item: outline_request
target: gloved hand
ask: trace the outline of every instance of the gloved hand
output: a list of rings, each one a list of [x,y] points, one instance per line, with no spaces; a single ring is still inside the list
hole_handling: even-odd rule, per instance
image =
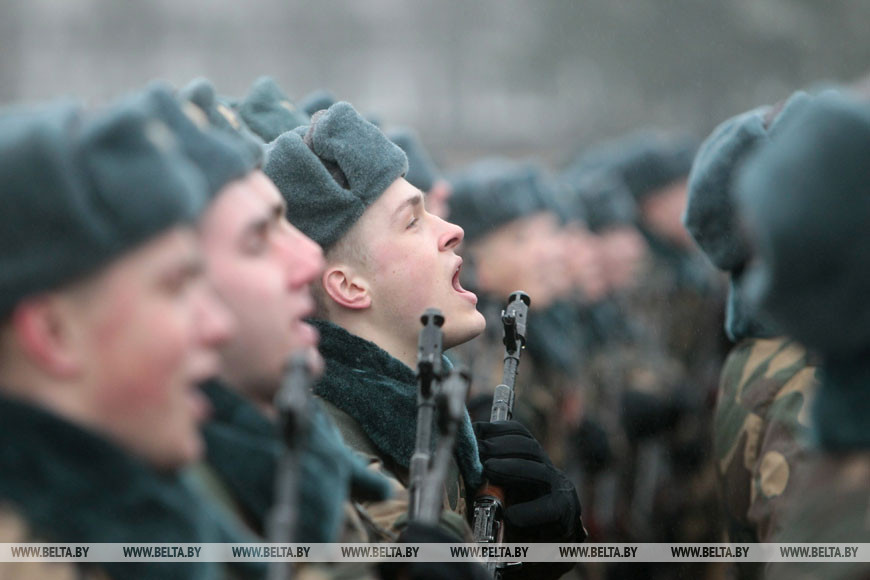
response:
[[[506,536],[521,541],[564,542],[577,542],[585,540],[585,531],[582,525],[580,504],[576,490],[565,474],[555,468],[540,445],[523,425],[516,421],[478,422],[473,425],[478,441],[480,457],[484,467],[484,477],[494,484],[503,487],[507,506],[505,510]]]
[[[387,580],[394,580],[399,578],[415,580],[491,580],[485,568],[476,562],[413,562],[409,563],[393,562],[384,562],[377,565],[382,579]],[[462,541],[436,526],[431,526],[412,521],[402,532],[398,539],[398,543],[459,543]]]
[[[344,516],[344,504],[350,495],[361,500],[381,500],[390,497],[389,482],[379,474],[367,469],[362,459],[345,445],[338,430],[320,406],[316,400],[312,400],[310,408],[310,430],[306,435],[305,445],[302,451],[301,464],[299,515],[297,527],[297,542],[333,542],[338,540],[337,536]]]

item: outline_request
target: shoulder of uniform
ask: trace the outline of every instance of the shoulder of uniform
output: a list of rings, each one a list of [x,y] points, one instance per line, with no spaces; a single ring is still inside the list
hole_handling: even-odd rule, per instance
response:
[[[320,404],[332,420],[339,430],[346,445],[359,454],[375,458],[380,458],[380,454],[374,444],[357,421],[347,413],[325,399],[318,397]]]
[[[75,564],[66,562],[0,562],[0,578],[7,580],[70,580],[82,578],[81,569],[77,568]],[[27,543],[44,541],[33,535],[27,522],[23,516],[9,505],[0,505],[0,543]],[[108,579],[101,570],[92,569],[83,577],[92,580]]]
[[[11,506],[5,505],[0,505],[0,543],[9,543],[33,541],[29,531],[27,523],[23,517],[15,510]]]

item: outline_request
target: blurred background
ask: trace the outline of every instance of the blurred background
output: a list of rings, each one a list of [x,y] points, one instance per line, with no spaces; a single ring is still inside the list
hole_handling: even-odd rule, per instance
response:
[[[316,88],[325,88],[386,121],[415,126],[439,162],[447,166],[476,153],[535,154],[558,164],[580,147],[640,126],[651,125],[705,135],[720,121],[737,112],[787,96],[793,89],[822,81],[847,81],[862,76],[870,62],[870,3],[860,0],[636,0],[326,0],[315,2],[296,0],[138,0],[0,0],[0,102],[7,103],[69,94],[99,101],[138,87],[154,77],[179,85],[204,74],[226,95],[242,96],[257,76],[269,73],[296,101]]]

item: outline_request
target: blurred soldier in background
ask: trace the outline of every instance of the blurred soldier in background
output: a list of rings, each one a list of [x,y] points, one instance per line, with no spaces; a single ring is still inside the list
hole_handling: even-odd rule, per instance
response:
[[[451,220],[462,227],[465,235],[461,249],[464,262],[462,283],[474,291],[479,299],[478,308],[486,320],[485,333],[454,351],[457,357],[473,371],[469,407],[475,420],[489,420],[494,388],[502,382],[504,345],[501,313],[511,292],[523,289],[531,298],[527,342],[532,345],[531,329],[539,320],[538,315],[550,308],[570,284],[570,278],[564,270],[565,255],[553,189],[542,169],[536,165],[499,159],[491,159],[476,163],[452,179],[454,190],[449,202]],[[557,463],[561,464],[562,442],[555,433],[560,407],[560,391],[564,385],[557,385],[541,357],[529,355],[546,349],[537,333],[539,344],[533,349],[529,345],[520,366],[515,411],[516,418],[527,426]],[[545,340],[558,340],[560,335]]]
[[[763,308],[785,332],[821,355],[820,383],[810,407],[802,397],[794,397],[788,407],[803,425],[809,420],[818,452],[796,473],[781,455],[767,460],[767,477],[761,481],[761,491],[774,491],[787,485],[794,500],[786,504],[771,540],[777,542],[867,543],[870,539],[870,430],[866,427],[870,408],[868,349],[870,345],[870,304],[867,300],[869,243],[867,221],[870,205],[866,160],[870,154],[870,109],[867,104],[842,95],[822,95],[782,122],[782,128],[744,165],[736,190],[757,247],[757,259],[744,278],[747,299]],[[766,570],[768,578],[870,578],[866,562],[770,563]]]
[[[752,311],[747,303],[743,286],[744,274],[752,259],[752,244],[739,217],[732,191],[739,167],[752,151],[776,136],[781,127],[807,106],[811,99],[806,93],[796,93],[782,108],[762,107],[737,116],[721,124],[702,145],[695,161],[690,179],[685,225],[701,249],[716,267],[731,274],[725,328],[728,338],[736,343],[722,370],[714,424],[714,449],[729,539],[733,542],[767,542],[782,529],[782,515],[790,506],[803,500],[795,494],[795,482],[806,467],[808,449],[808,407],[817,387],[815,356],[786,336],[763,314]],[[764,563],[739,563],[740,578],[760,578]]]
[[[192,225],[203,205],[206,186],[202,176],[184,159],[170,130],[136,103],[125,103],[98,114],[86,114],[71,104],[2,112],[0,119],[0,173],[3,177],[0,237],[0,317],[0,372],[3,451],[0,501],[25,521],[16,540],[79,543],[118,542],[237,542],[249,538],[206,507],[178,478],[179,469],[201,457],[204,449],[198,426],[208,409],[197,385],[219,371],[217,349],[232,332],[232,318],[216,299],[204,276],[203,262]],[[216,578],[224,566],[214,563],[128,562],[84,566],[83,574],[102,573],[118,578]],[[17,572],[2,570],[4,579]]]
[[[617,530],[638,541],[717,541],[722,535],[715,515],[717,503],[709,428],[717,376],[724,356],[721,325],[722,307],[719,284],[694,247],[680,220],[686,197],[686,182],[694,154],[693,142],[648,131],[598,146],[580,156],[564,175],[576,179],[603,171],[624,185],[636,202],[637,226],[651,249],[637,285],[617,294],[618,298],[595,310],[613,310],[624,323],[605,325],[611,328],[622,328],[625,339],[615,353],[608,348],[599,359],[601,376],[611,375],[604,390],[614,396],[612,385],[619,384],[618,405],[627,448],[618,487],[615,518]]]
[[[637,386],[638,378],[656,377],[640,367],[638,354],[644,337],[626,316],[622,302],[627,291],[635,287],[646,250],[646,244],[634,226],[635,208],[633,199],[617,178],[604,172],[584,170],[578,173],[567,171],[561,177],[569,192],[565,206],[583,213],[590,235],[585,244],[595,247],[598,265],[591,272],[598,277],[579,281],[580,294],[574,316],[575,324],[582,333],[582,351],[576,355],[580,363],[577,371],[582,388],[580,403],[582,420],[569,440],[568,457],[576,459],[577,475],[593,511],[590,532],[602,541],[611,541],[625,537],[617,528],[627,525],[629,504],[634,485],[631,451],[621,421],[623,392],[636,386],[649,391],[646,381]],[[665,372],[659,364],[655,373]]]

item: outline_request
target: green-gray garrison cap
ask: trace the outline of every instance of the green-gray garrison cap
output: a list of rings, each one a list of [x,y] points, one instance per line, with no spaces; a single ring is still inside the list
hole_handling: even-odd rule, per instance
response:
[[[318,111],[327,109],[338,101],[336,97],[332,92],[325,89],[318,89],[307,95],[298,103],[298,108],[310,117],[314,115]]]
[[[477,162],[459,174],[451,178],[453,193],[448,201],[450,209],[450,220],[465,230],[465,240],[469,242],[482,237],[515,220],[545,211],[559,212],[554,203],[556,191],[542,169],[534,163],[518,162],[501,158],[493,158]]]
[[[569,206],[577,206],[577,213],[584,216],[586,224],[590,231],[600,233],[612,228],[635,227],[637,215],[636,201],[617,175],[602,169],[569,170],[561,176],[567,185]]]
[[[263,169],[276,185],[287,203],[287,215],[290,222],[327,251],[350,230],[369,206],[377,200],[392,183],[407,172],[408,164],[405,154],[376,127],[362,117],[349,103],[339,102],[314,117],[311,124],[283,134],[273,142],[267,153],[267,162]]]
[[[226,102],[218,96],[212,83],[205,78],[197,78],[178,91],[177,97],[192,104],[203,112],[211,126],[227,133],[240,140],[250,156],[257,166],[261,167],[264,161],[265,142],[251,131],[233,108]]]
[[[309,118],[305,112],[297,108],[291,100],[271,77],[265,76],[257,79],[253,85],[249,93],[239,105],[238,112],[249,128],[265,142],[270,143],[282,134],[297,127],[308,124]]]
[[[258,162],[245,147],[241,139],[232,137],[230,133],[222,133],[205,123],[201,129],[194,121],[194,117],[189,116],[181,108],[182,104],[178,102],[167,87],[162,85],[153,85],[141,94],[142,105],[171,129],[188,159],[201,171],[207,182],[210,196],[215,196],[230,182],[244,178],[257,167]]]
[[[765,119],[771,112],[771,107],[761,107],[736,116],[720,124],[704,142],[696,155],[689,178],[687,204],[682,219],[687,230],[705,254],[717,268],[726,271],[740,270],[751,257],[750,245],[741,226],[733,193],[734,183],[739,168],[756,148],[768,142],[792,116],[804,109],[813,100],[806,92],[796,92],[787,100],[768,129],[765,125]]]
[[[170,129],[134,103],[126,102],[87,119],[77,104],[53,104],[40,109],[10,110],[0,113],[0,243],[0,317],[9,313],[22,298],[51,290],[95,272],[129,250],[183,222],[194,221],[204,205],[206,185],[202,176],[183,156]]]

